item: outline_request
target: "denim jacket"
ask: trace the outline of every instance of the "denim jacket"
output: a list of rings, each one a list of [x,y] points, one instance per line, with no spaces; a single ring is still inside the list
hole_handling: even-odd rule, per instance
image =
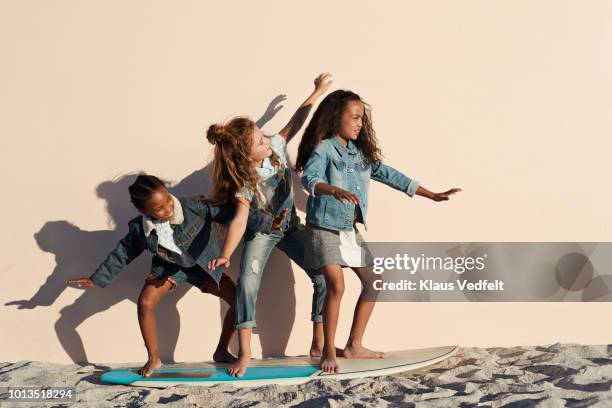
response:
[[[291,170],[289,166],[285,166],[284,169],[278,170],[276,174],[264,181],[264,187],[262,193],[267,197],[267,201],[264,205],[260,203],[256,196],[252,198],[250,209],[259,213],[260,212],[274,213],[277,218],[286,208],[288,212],[280,226],[280,230],[284,233],[296,227],[300,222],[294,203],[294,198],[292,184]],[[261,232],[261,230],[256,230],[254,224],[252,227],[248,227],[245,236],[245,240],[250,240],[256,232]]]
[[[303,185],[310,193],[307,203],[307,222],[317,226],[333,230],[352,230],[356,211],[355,204],[347,201],[341,202],[331,195],[316,195],[314,191],[316,184],[323,182],[346,190],[358,196],[360,201],[359,208],[363,217],[362,221],[367,230],[366,218],[368,203],[368,196],[369,180],[373,179],[412,196],[416,193],[419,183],[380,161],[374,162],[368,161],[350,139],[345,147],[339,142],[335,136],[322,141],[314,150],[305,167],[301,180]]]
[[[175,212],[170,224],[173,230],[173,239],[183,254],[167,250],[158,244],[158,237],[150,220],[141,215],[128,222],[129,231],[90,277],[97,286],[104,287],[117,275],[122,271],[124,267],[146,250],[155,254],[152,261],[151,274],[155,277],[161,277],[169,268],[198,266],[208,273],[207,263],[218,256],[219,249],[212,233],[212,221],[225,224],[230,222],[234,215],[234,204],[226,204],[219,206],[211,205],[204,201],[201,196],[175,198]],[[273,217],[261,211],[250,211],[248,224],[262,232],[270,233]],[[210,275],[218,284],[223,272],[223,268],[216,268]]]

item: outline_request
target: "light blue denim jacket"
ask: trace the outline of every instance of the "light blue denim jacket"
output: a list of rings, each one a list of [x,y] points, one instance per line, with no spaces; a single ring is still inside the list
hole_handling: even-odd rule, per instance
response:
[[[367,230],[366,218],[368,203],[368,191],[370,178],[413,196],[419,185],[418,181],[411,179],[395,169],[380,162],[369,162],[362,154],[352,141],[348,141],[347,146],[343,146],[335,136],[322,141],[315,149],[311,155],[305,167],[301,180],[303,185],[310,193],[307,203],[307,222],[317,226],[333,230],[352,230],[355,213],[355,204],[347,201],[341,202],[331,195],[316,195],[314,191],[316,184],[321,182],[330,184],[348,191],[358,196],[360,201],[360,208],[364,224]]]

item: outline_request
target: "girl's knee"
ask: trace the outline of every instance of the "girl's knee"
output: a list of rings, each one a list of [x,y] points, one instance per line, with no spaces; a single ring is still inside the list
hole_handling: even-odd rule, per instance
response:
[[[335,281],[331,282],[326,283],[326,290],[329,295],[336,297],[342,297],[343,294],[345,290],[345,287],[344,282],[340,281]]]
[[[138,305],[137,303],[139,313],[153,311],[157,305],[158,299],[152,294],[145,291],[140,296],[138,300]]]
[[[241,290],[249,292],[255,290],[256,292],[259,288],[261,283],[261,276],[257,273],[246,273],[240,277],[239,286]]]
[[[246,259],[243,266],[242,271],[246,276],[252,276],[250,275],[260,276],[260,275],[262,271],[263,267],[262,263],[260,259],[256,257]]]

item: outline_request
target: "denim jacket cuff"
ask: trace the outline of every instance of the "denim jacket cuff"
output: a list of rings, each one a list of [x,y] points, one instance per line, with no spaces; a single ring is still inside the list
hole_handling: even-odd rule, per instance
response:
[[[415,180],[411,180],[407,188],[406,193],[408,195],[412,198],[415,194],[420,184],[419,181]]]
[[[99,287],[105,287],[108,283],[106,280],[102,279],[99,278],[97,273],[94,273],[94,274],[90,276],[90,278],[95,285]]]
[[[312,197],[316,196],[315,189],[316,185],[320,183],[323,183],[324,181],[320,179],[316,179],[311,182],[310,182],[308,186],[308,190],[310,194]]]

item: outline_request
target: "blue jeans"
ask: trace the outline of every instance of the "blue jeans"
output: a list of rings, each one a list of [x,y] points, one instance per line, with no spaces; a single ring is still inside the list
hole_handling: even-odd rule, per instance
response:
[[[298,224],[296,227],[284,232],[274,230],[271,234],[257,233],[245,242],[240,265],[240,274],[237,285],[237,321],[236,328],[240,329],[256,327],[255,317],[257,296],[261,282],[262,274],[272,249],[276,246],[305,271],[313,283],[313,290],[311,320],[315,322],[321,322],[326,293],[325,280],[321,270],[304,268],[304,244],[306,236],[303,224]]]

